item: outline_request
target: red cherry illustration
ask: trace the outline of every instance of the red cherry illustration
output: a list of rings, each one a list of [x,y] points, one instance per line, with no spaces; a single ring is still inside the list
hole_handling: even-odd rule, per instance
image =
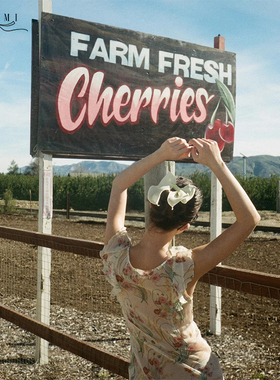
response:
[[[221,138],[220,133],[220,128],[221,128],[223,124],[221,120],[219,119],[215,119],[213,126],[212,124],[208,124],[205,133],[205,137],[206,139],[210,139],[216,141],[218,144],[220,151],[222,151],[225,145],[225,140]]]
[[[234,127],[232,123],[230,122],[226,123],[228,124],[224,123],[222,124],[219,130],[220,137],[227,143],[232,143],[234,140]]]

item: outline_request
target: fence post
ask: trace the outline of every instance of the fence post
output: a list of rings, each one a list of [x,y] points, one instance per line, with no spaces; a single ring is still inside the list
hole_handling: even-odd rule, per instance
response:
[[[53,198],[53,178],[52,157],[51,155],[47,155],[39,151],[39,200],[38,223],[38,231],[44,233],[51,234],[52,226]],[[50,315],[50,283],[51,261],[51,249],[44,247],[38,247],[37,280],[37,303],[36,316],[37,320],[46,324],[49,325]],[[37,336],[36,343],[35,360],[40,364],[48,364],[48,351],[49,345],[48,341],[42,339]],[[38,0],[39,26],[39,55],[41,50],[41,12],[52,12],[52,0]]]
[[[212,171],[211,174],[211,191],[210,226],[210,237],[211,241],[217,237],[221,233],[222,219],[222,188],[220,183]],[[217,335],[221,335],[221,287],[210,285],[210,333]],[[219,35],[214,38],[214,47],[221,50],[225,50],[225,38]]]
[[[210,221],[210,241],[214,240],[221,232],[222,218],[222,188],[220,183],[217,178],[213,172],[211,172],[211,198]],[[221,287],[210,285],[210,333],[217,335],[221,335]]]
[[[38,225],[38,230],[42,233],[51,234],[52,230],[52,203],[53,198],[52,163],[52,156],[43,154],[42,152],[39,152],[39,202]],[[51,249],[49,248],[38,246],[37,279],[37,302],[36,317],[38,321],[49,325],[50,315],[50,284],[51,262]],[[35,360],[41,364],[48,364],[48,350],[49,342],[37,337],[36,340],[36,347]]]
[[[30,213],[32,216],[32,194],[31,189],[29,189],[29,193],[30,205]]]
[[[68,191],[67,190],[66,199],[66,218],[69,219],[70,219],[70,195]]]
[[[280,213],[280,179],[277,183],[277,187],[276,202],[276,209],[277,213]]]

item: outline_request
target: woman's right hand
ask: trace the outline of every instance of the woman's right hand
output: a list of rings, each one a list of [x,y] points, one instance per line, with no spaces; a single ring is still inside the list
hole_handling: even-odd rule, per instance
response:
[[[198,138],[199,139],[193,139],[189,141],[189,145],[191,146],[191,155],[193,159],[196,163],[199,163],[207,166],[211,169],[214,170],[216,165],[220,166],[220,165],[223,161],[221,157],[220,151],[218,145],[216,141],[203,138],[202,139]]]

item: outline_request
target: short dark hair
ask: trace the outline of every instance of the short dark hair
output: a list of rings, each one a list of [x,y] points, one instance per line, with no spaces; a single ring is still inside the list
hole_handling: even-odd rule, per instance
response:
[[[167,199],[169,192],[168,190],[163,191],[160,198],[159,202],[159,206],[151,204],[150,213],[150,221],[152,225],[161,229],[165,231],[170,231],[177,228],[178,229],[182,227],[188,223],[195,221],[202,203],[202,194],[199,188],[194,185],[194,183],[190,179],[180,176],[176,176],[176,185],[181,188],[182,188],[189,184],[195,186],[195,192],[194,196],[185,204],[180,202],[174,206],[173,211],[171,207],[167,202]]]

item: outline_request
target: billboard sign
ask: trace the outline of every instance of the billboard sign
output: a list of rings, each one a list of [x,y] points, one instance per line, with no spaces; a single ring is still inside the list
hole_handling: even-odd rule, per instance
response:
[[[188,140],[194,137],[208,137],[218,141],[224,161],[232,160],[235,119],[235,54],[233,53],[176,40],[47,13],[43,13],[41,23],[41,42],[40,61],[36,63],[38,31],[33,27],[33,40],[34,52],[33,56],[32,107],[31,146],[31,155],[37,150],[59,157],[118,159],[137,160],[156,150],[167,137],[178,136]]]

